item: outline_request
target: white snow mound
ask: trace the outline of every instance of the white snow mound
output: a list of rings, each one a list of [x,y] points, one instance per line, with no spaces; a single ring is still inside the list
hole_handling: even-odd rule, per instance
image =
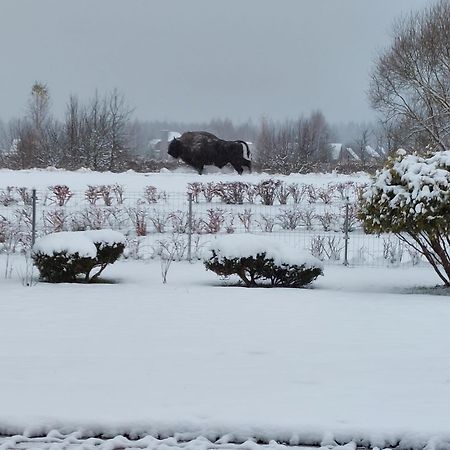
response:
[[[252,234],[237,234],[217,237],[210,243],[209,250],[215,252],[219,258],[225,258],[229,259],[256,256],[262,253],[266,253],[266,257],[273,259],[275,264],[280,265],[284,264],[302,266],[306,268],[319,268],[323,269],[323,264],[320,260],[309,254],[276,241]]]
[[[94,243],[101,243],[100,247],[107,245],[111,245],[119,243],[125,244],[125,238],[122,233],[108,229],[103,230],[93,230],[73,232],[64,232],[52,233],[44,236],[37,239],[33,247],[33,253],[41,253],[50,256],[54,254],[64,252],[69,255],[77,254],[81,257],[95,258],[97,255],[97,249]]]

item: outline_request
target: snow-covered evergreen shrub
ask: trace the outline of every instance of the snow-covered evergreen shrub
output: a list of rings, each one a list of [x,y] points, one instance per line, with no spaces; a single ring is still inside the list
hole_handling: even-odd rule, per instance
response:
[[[123,252],[125,245],[125,239],[122,234],[111,230],[88,230],[90,231],[67,232],[53,233],[42,237],[37,240],[33,248],[32,256],[34,263],[39,270],[41,279],[50,282],[75,282],[79,275],[84,275],[85,281],[92,281],[98,278],[107,265],[115,262]],[[95,268],[99,269],[92,277],[91,272]]]
[[[306,255],[299,251],[259,236],[251,235],[242,236],[235,235],[217,238],[211,245],[207,256],[204,260],[205,267],[219,275],[227,277],[231,275],[236,275],[244,282],[246,286],[253,287],[260,285],[299,288],[310,283],[323,273],[323,265],[319,260],[310,255]]]
[[[363,222],[366,231],[370,233],[393,232],[403,241],[424,255],[444,283],[450,287],[450,151],[442,151],[430,156],[406,155],[405,151],[399,150],[395,158],[389,160],[385,168],[377,172],[372,185],[367,188],[360,198],[360,206],[359,217]]]

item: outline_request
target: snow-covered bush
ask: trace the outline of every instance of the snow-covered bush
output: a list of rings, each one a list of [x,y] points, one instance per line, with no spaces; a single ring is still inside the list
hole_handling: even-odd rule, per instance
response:
[[[146,200],[149,204],[157,203],[158,201],[158,195],[157,188],[153,186],[149,185],[148,187],[147,185],[144,191],[144,195]]]
[[[237,182],[217,183],[215,188],[216,192],[216,195],[220,198],[223,203],[230,204],[243,204],[246,194],[248,190],[248,183],[241,182]]]
[[[207,210],[207,216],[206,220],[201,220],[204,228],[204,232],[212,234],[220,232],[221,229],[225,222],[226,218],[225,216],[226,212],[219,208],[212,208]]]
[[[431,156],[406,155],[405,151],[399,150],[395,158],[389,160],[385,168],[377,172],[372,185],[361,195],[359,217],[363,222],[366,231],[372,233],[393,232],[404,242],[418,251],[425,257],[445,284],[450,287],[450,151],[444,151],[438,152]]]
[[[291,194],[290,188],[284,182],[280,182],[280,183],[277,188],[275,194],[278,201],[281,205],[286,205]]]
[[[213,182],[209,182],[205,184],[199,183],[197,183],[201,185],[201,192],[202,192],[206,202],[211,203],[214,198],[217,194],[216,185],[217,184]],[[198,202],[198,200],[195,201]]]
[[[33,247],[32,258],[40,273],[41,279],[51,282],[76,282],[78,275],[84,275],[85,281],[92,281],[98,278],[107,265],[115,262],[123,252],[125,245],[125,238],[122,234],[112,230],[91,230],[87,231],[51,233],[38,239]],[[91,272],[95,268],[99,269],[92,277]]]
[[[292,197],[294,203],[297,204],[301,202],[303,197],[304,196],[306,191],[305,186],[306,185],[300,185],[297,183],[292,183],[288,185],[289,192],[291,197]]]
[[[55,185],[48,188],[51,192],[50,201],[60,207],[66,206],[69,200],[73,197],[73,193],[68,186],[64,185]]]
[[[240,221],[243,225],[245,230],[245,232],[250,232],[250,230],[252,222],[253,213],[251,209],[249,208],[245,208],[242,212],[238,213],[238,217]]]
[[[278,223],[283,230],[295,230],[300,224],[302,216],[301,212],[297,207],[289,208],[282,211],[275,217]]]
[[[267,285],[283,287],[301,287],[310,283],[323,273],[323,265],[319,260],[310,255],[306,255],[299,251],[279,244],[272,240],[253,235],[240,236],[234,235],[215,239],[210,246],[209,252],[204,260],[205,267],[219,275],[227,277],[231,275],[236,275],[244,282],[246,286],[253,287],[260,285]]]
[[[130,219],[133,224],[136,236],[147,236],[147,224],[148,212],[144,206],[140,205],[136,205],[138,206],[127,208],[127,212]]]
[[[311,238],[310,243],[310,250],[311,254],[317,258],[322,261],[326,260],[337,261],[341,259],[341,254],[344,247],[344,241],[340,238],[336,236],[330,236],[316,235]]]
[[[280,181],[272,179],[269,179],[262,181],[256,185],[257,193],[261,200],[261,203],[265,205],[273,205],[276,198],[276,193],[278,188],[281,183]]]
[[[0,190],[0,205],[7,207],[15,203],[17,203],[16,199],[14,197],[14,188],[10,186],[9,185],[6,189],[2,190]]]
[[[192,195],[193,200],[198,204],[200,192],[201,194],[203,189],[203,184],[199,182],[192,182],[187,184],[187,193]]]

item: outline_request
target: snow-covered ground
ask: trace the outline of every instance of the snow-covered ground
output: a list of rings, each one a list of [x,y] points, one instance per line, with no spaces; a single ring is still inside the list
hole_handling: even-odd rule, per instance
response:
[[[126,187],[128,192],[141,192],[147,185],[152,185],[161,190],[172,192],[185,192],[187,183],[197,181],[201,182],[220,181],[246,181],[256,183],[262,179],[271,177],[270,175],[257,173],[238,175],[235,171],[225,168],[221,171],[212,167],[208,167],[204,175],[199,175],[189,168],[183,168],[173,172],[165,171],[158,173],[139,173],[131,171],[123,173],[97,172],[88,170],[70,171],[59,169],[49,169],[12,170],[0,169],[0,189],[9,186],[21,186],[41,190],[53,185],[68,185],[72,191],[84,190],[89,185],[111,185],[117,183]],[[323,185],[340,181],[356,181],[363,184],[369,180],[368,174],[362,173],[346,175],[332,173],[322,174],[312,174],[292,174],[288,176],[277,175],[275,178],[301,183]]]
[[[450,312],[449,291],[433,288],[440,280],[426,266],[406,269],[328,267],[310,289],[255,289],[227,286],[200,264],[172,263],[166,285],[162,285],[159,262],[119,262],[105,271],[105,278],[115,283],[90,285],[45,284],[23,287],[17,274],[22,272],[16,259],[12,279],[0,279],[0,432],[7,433],[45,434],[54,428],[64,433],[80,430],[80,435],[150,434],[161,438],[194,439],[192,448],[216,448],[208,441],[241,442],[254,438],[268,443],[271,439],[292,444],[333,444],[334,440],[381,447],[401,446],[439,448],[440,442],[450,442],[450,343],[449,334]],[[3,275],[5,257],[1,257],[0,270]]]

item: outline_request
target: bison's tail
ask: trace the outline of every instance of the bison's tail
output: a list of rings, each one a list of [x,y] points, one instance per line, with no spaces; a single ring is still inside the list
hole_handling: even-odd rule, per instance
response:
[[[235,142],[243,144],[245,147],[245,149],[243,149],[243,156],[245,160],[251,161],[251,153],[248,144],[244,141],[240,140],[236,140]]]

